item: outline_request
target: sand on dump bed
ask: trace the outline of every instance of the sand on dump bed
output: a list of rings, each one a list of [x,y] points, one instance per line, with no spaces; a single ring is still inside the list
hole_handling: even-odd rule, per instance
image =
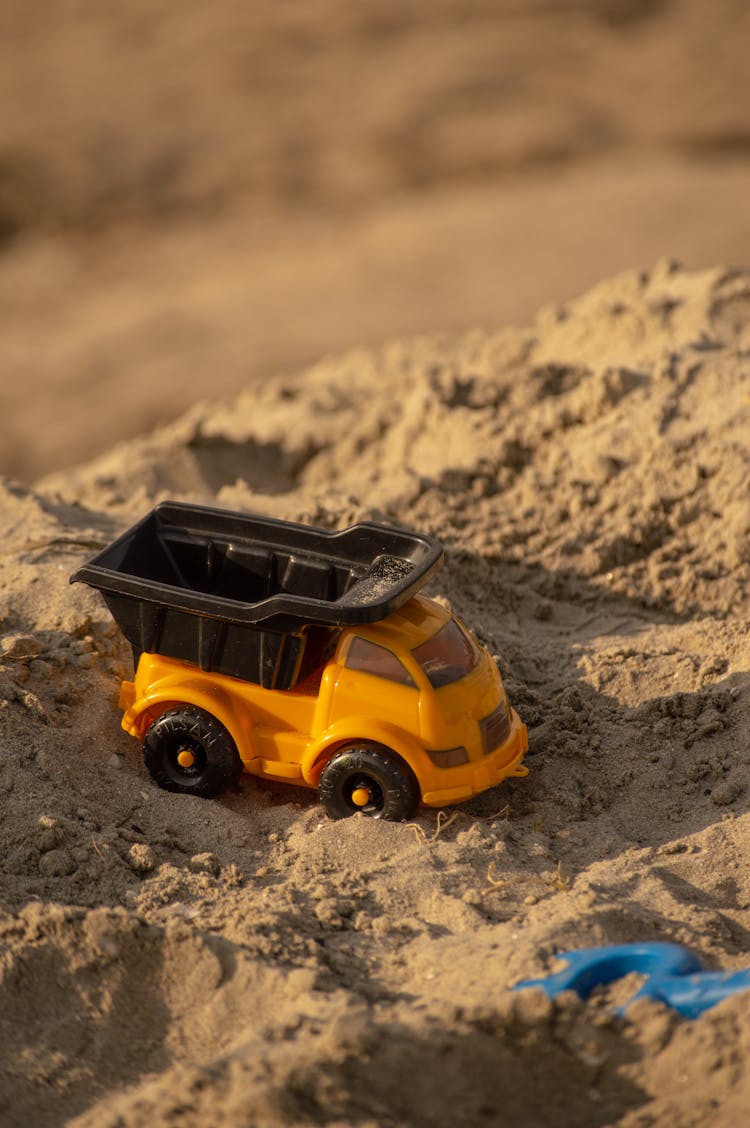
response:
[[[721,269],[690,273],[663,263],[609,280],[563,308],[546,309],[529,328],[396,343],[377,352],[354,352],[224,405],[200,404],[170,426],[32,488],[0,484],[0,705],[2,720],[0,855],[0,1121],[5,1125],[368,1125],[739,1125],[750,1109],[748,996],[735,996],[691,1023],[648,1001],[620,1020],[605,997],[589,1004],[508,990],[518,979],[555,970],[559,950],[614,942],[667,940],[690,946],[712,969],[750,966],[750,740],[750,272]],[[399,521],[442,538],[448,560],[430,588],[468,623],[499,662],[510,696],[530,728],[529,774],[442,814],[423,809],[411,824],[327,820],[313,793],[247,778],[216,802],[166,794],[147,777],[137,745],[119,729],[118,680],[130,670],[128,650],[95,592],[67,583],[73,569],[155,502],[169,496],[341,527],[363,517]]]

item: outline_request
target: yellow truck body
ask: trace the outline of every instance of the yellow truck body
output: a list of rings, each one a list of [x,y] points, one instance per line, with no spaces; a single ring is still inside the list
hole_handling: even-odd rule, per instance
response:
[[[268,689],[248,681],[203,670],[186,662],[156,654],[141,654],[134,680],[122,683],[123,729],[143,741],[156,720],[168,711],[189,707],[211,716],[227,731],[246,773],[318,789],[326,765],[342,748],[375,748],[404,765],[417,784],[421,804],[438,807],[463,801],[510,777],[527,775],[522,759],[527,748],[526,727],[508,703],[498,670],[490,655],[442,605],[419,594],[379,622],[340,629],[333,654],[290,690]],[[357,787],[350,807],[378,815],[377,805],[371,810],[372,790]],[[189,749],[183,759],[186,785],[194,766]],[[174,767],[179,784],[179,748]]]

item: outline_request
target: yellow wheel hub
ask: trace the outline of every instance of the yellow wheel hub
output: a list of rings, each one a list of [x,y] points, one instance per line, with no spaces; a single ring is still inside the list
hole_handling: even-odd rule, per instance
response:
[[[190,769],[195,763],[195,754],[190,750],[186,748],[180,750],[177,756],[177,761],[181,768]]]
[[[353,803],[358,807],[365,807],[371,800],[371,795],[369,789],[365,787],[358,787],[353,790],[351,797]]]

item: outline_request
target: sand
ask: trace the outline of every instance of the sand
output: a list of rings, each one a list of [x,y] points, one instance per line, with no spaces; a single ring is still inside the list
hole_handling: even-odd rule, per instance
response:
[[[663,262],[607,280],[565,306],[547,308],[526,328],[417,339],[328,359],[276,385],[196,407],[167,426],[29,488],[5,478],[0,485],[0,694],[2,818],[0,825],[0,1119],[4,1125],[368,1125],[739,1125],[750,1111],[748,999],[737,995],[691,1023],[648,1001],[621,1020],[605,997],[589,1004],[508,990],[517,980],[557,969],[556,953],[577,946],[664,939],[690,946],[712,968],[750,966],[749,792],[750,776],[750,497],[750,272],[720,269],[691,272]],[[130,670],[130,655],[96,593],[67,579],[78,565],[155,502],[171,496],[342,527],[363,516],[397,521],[440,536],[448,559],[430,589],[460,615],[496,657],[512,700],[530,728],[529,774],[444,813],[422,810],[411,824],[327,820],[312,792],[250,780],[214,802],[167,794],[150,782],[137,744],[119,730],[118,680]]]

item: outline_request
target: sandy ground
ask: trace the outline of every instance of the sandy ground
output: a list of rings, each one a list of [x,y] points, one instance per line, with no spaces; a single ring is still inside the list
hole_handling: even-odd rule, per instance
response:
[[[744,0],[363,0],[303,0],[287,5],[268,0],[133,0],[118,8],[88,0],[53,0],[42,19],[28,0],[4,0],[0,16],[0,471],[30,482],[42,473],[74,464],[175,415],[201,397],[229,394],[315,362],[321,355],[410,335],[525,323],[544,303],[564,301],[611,273],[673,255],[691,267],[750,262],[750,74],[746,61],[750,13]]]
[[[665,262],[603,282],[574,302],[546,309],[528,328],[430,338],[351,352],[225,404],[201,404],[164,428],[30,488],[5,480],[0,488],[1,713],[0,1120],[9,1125],[401,1125],[703,1126],[744,1124],[750,1103],[748,998],[737,996],[692,1023],[648,1002],[619,1020],[605,998],[587,1005],[508,991],[517,980],[556,969],[556,952],[581,945],[666,939],[690,946],[712,968],[750,966],[749,794],[750,424],[750,273],[718,269],[690,273]],[[529,774],[441,816],[423,810],[411,824],[327,820],[312,793],[249,780],[216,802],[166,794],[150,783],[137,745],[120,731],[116,699],[129,654],[95,593],[66,581],[80,562],[159,498],[181,496],[341,527],[362,516],[399,520],[442,538],[447,564],[432,585],[495,654],[511,697],[530,728]]]
[[[736,997],[692,1023],[650,1003],[613,1017],[614,990],[586,1005],[508,990],[517,980],[557,969],[556,952],[583,945],[654,939],[688,944],[712,969],[750,967],[750,682],[750,273],[713,264],[750,262],[749,6],[741,0],[301,0],[298,4],[140,0],[115,8],[86,0],[55,0],[44,8],[8,0],[0,6],[0,418],[0,891],[0,1123],[10,1125],[380,1126],[467,1124],[699,1128],[745,1124],[750,1117],[748,998]],[[95,593],[67,581],[80,562],[160,499],[187,498],[341,527],[368,515],[434,532],[446,545],[447,564],[430,589],[459,613],[496,657],[512,700],[530,728],[529,774],[442,815],[422,810],[411,825],[327,821],[313,793],[248,780],[215,802],[165,794],[150,782],[138,746],[119,729],[118,685],[131,671],[129,652]]]

